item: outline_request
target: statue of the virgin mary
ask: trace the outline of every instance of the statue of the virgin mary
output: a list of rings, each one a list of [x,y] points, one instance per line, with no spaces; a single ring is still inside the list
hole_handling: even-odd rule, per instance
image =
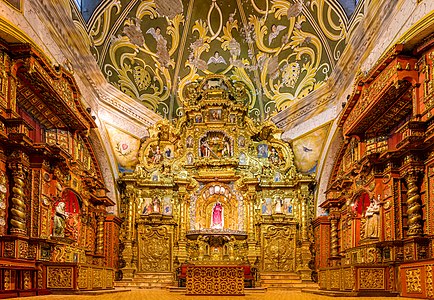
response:
[[[224,222],[223,207],[222,205],[218,200],[214,205],[212,209],[211,228],[214,229],[223,229]]]

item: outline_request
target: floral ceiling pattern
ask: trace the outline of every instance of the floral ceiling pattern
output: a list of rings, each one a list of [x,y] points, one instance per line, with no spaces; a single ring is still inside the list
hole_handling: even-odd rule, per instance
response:
[[[234,80],[244,81],[250,90],[250,116],[258,121],[264,119],[277,110],[282,110],[322,85],[330,75],[346,44],[347,32],[347,17],[336,1],[328,0],[142,0],[105,1],[91,18],[88,29],[93,45],[91,50],[108,81],[129,96],[168,119],[178,118],[182,113],[183,94],[179,92],[187,84],[206,74],[223,74]]]

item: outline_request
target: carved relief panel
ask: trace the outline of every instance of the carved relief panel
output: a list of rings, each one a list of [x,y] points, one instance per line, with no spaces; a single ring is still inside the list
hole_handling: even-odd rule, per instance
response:
[[[164,225],[154,226],[143,224],[139,224],[138,231],[138,256],[139,260],[138,265],[138,272],[168,272],[172,271],[172,260],[173,238],[173,230],[171,226]]]
[[[262,267],[263,271],[295,271],[296,264],[296,224],[291,225],[279,226],[271,225],[263,228],[262,239],[261,237],[262,247]]]

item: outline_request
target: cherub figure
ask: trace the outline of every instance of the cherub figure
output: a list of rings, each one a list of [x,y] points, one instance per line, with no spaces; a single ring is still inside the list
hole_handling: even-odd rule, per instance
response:
[[[146,34],[151,34],[155,39],[157,43],[157,49],[156,56],[157,54],[157,59],[160,63],[162,65],[166,68],[170,61],[170,56],[168,51],[167,48],[167,40],[162,36],[160,27],[159,27],[154,28],[152,27],[147,30]]]
[[[207,65],[212,64],[227,64],[224,58],[220,55],[218,51],[215,51],[214,56],[211,56],[208,61],[207,64]]]
[[[271,31],[268,38],[269,44],[269,46],[272,42],[279,34],[282,30],[286,29],[286,26],[282,25],[280,25],[272,24],[271,29]]]

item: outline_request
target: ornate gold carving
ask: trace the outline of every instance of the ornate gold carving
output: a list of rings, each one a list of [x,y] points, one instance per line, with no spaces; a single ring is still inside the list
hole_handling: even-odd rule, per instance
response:
[[[262,258],[263,262],[263,271],[295,271],[295,258],[296,242],[295,231],[296,233],[295,225],[282,227],[272,226],[268,227],[263,236],[262,242],[263,248],[263,254]]]
[[[422,292],[421,279],[421,269],[417,268],[419,269],[406,269],[405,272],[405,279],[406,289],[407,293],[420,293]]]
[[[87,289],[88,287],[88,283],[87,285],[88,279],[88,272],[91,270],[85,267],[79,267],[78,270],[78,276],[77,280],[78,288],[81,289]]]
[[[355,286],[355,278],[354,274],[353,269],[349,268],[342,270],[342,287],[346,290],[353,290],[353,289]]]
[[[24,289],[31,289],[32,287],[31,276],[31,272],[27,270],[28,271],[23,271],[23,285]]]
[[[384,269],[380,268],[360,268],[359,271],[359,288],[364,290],[371,289],[385,289],[385,274]]]
[[[429,265],[427,266],[426,267],[426,296],[430,298],[432,298],[434,295],[434,291],[433,282],[434,284],[433,277],[433,265]]]
[[[63,267],[47,266],[47,288],[62,289],[68,289],[73,288],[73,267]]]
[[[139,235],[139,257],[138,272],[167,272],[172,270],[172,257],[171,253],[173,245],[172,242],[172,233],[166,226],[155,227],[148,225],[139,225],[138,233]]]
[[[98,288],[102,288],[103,286],[103,279],[105,280],[102,273],[103,273],[103,270],[101,269],[93,269],[92,272],[92,286],[93,288],[97,287]]]
[[[340,289],[340,283],[341,279],[340,275],[341,275],[340,269],[333,269],[335,270],[330,270],[330,289],[336,289],[336,290]]]
[[[4,284],[3,282],[4,288],[5,290],[9,290],[11,287],[11,271],[7,269],[5,269],[4,272]]]
[[[0,170],[0,236],[5,235],[6,231],[6,212],[7,206],[6,202],[7,184],[6,174]]]
[[[244,269],[239,267],[220,267],[198,266],[196,267],[188,267],[187,271],[186,290],[186,294],[190,294],[196,295],[200,294],[205,295],[244,295]]]
[[[8,258],[15,258],[15,242],[13,241],[5,241],[4,244],[4,256]]]

